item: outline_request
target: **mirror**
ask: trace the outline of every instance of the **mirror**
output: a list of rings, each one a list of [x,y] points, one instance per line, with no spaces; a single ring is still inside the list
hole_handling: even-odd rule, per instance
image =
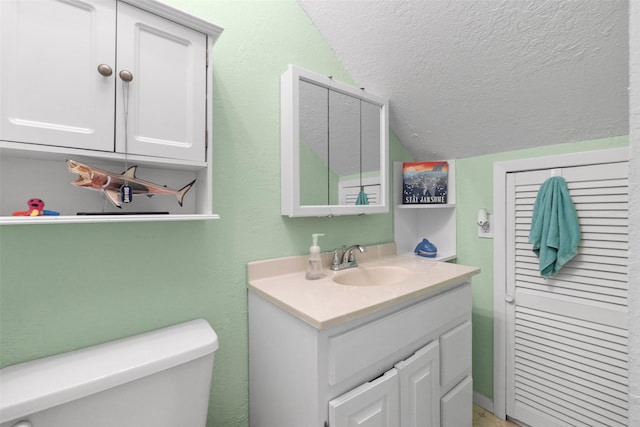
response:
[[[295,66],[290,65],[281,82],[281,142],[282,214],[290,216],[315,216],[378,213],[388,212],[388,112],[387,101],[359,89]]]

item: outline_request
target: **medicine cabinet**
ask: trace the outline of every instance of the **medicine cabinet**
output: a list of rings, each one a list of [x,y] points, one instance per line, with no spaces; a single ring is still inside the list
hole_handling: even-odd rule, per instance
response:
[[[388,212],[388,103],[385,99],[327,77],[290,64],[287,70],[281,77],[281,214],[293,217],[368,214]],[[363,200],[362,193],[367,194]]]

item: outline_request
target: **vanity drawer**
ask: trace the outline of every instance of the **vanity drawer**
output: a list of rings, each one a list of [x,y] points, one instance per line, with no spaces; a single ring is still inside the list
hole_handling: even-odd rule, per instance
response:
[[[329,338],[328,348],[329,358],[328,362],[329,380],[329,385],[335,385],[381,361],[399,352],[409,352],[414,351],[431,339],[437,338],[436,336],[428,337],[435,331],[471,311],[472,300],[471,285],[467,283],[455,289],[398,312],[344,333]],[[388,360],[393,364],[398,360]]]
[[[460,381],[461,379],[470,374],[472,362],[472,325],[470,321],[466,321],[442,335],[440,339],[440,345],[441,355],[440,359],[441,373],[441,384],[444,390],[448,390]]]

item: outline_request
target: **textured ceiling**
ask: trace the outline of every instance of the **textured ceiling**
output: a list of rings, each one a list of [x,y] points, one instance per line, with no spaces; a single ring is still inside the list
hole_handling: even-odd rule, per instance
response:
[[[628,1],[619,0],[297,0],[357,84],[371,92],[388,98],[390,105],[390,127],[416,159],[460,158],[533,147],[628,134]]]

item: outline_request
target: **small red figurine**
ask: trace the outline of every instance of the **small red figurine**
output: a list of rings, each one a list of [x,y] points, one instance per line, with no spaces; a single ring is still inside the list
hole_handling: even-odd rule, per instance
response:
[[[33,198],[28,200],[27,204],[29,209],[26,211],[21,211],[13,212],[12,216],[59,216],[60,214],[59,212],[47,210],[44,209],[44,201],[37,198]]]

